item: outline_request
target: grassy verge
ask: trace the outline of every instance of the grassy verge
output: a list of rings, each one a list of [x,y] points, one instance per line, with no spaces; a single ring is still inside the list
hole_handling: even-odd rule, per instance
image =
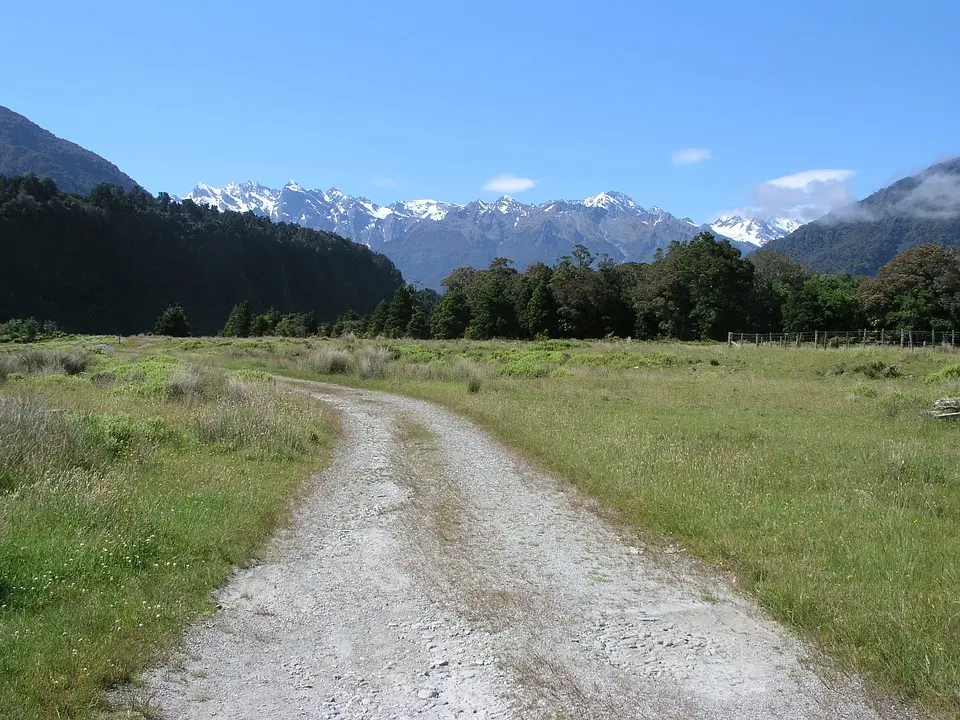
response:
[[[229,364],[281,368],[290,373],[382,388],[434,400],[471,418],[548,469],[562,475],[637,526],[674,539],[699,556],[736,574],[742,587],[775,616],[825,648],[847,666],[865,672],[882,687],[954,715],[960,707],[960,425],[929,420],[924,413],[938,396],[960,394],[954,356],[937,351],[741,349],[712,345],[579,344],[554,341],[531,345],[496,343],[392,343],[385,349],[361,343],[270,348],[205,348]]]
[[[304,478],[326,463],[335,433],[333,418],[320,407],[285,393],[257,373],[228,373],[164,354],[132,354],[85,340],[88,350],[76,349],[76,339],[0,354],[0,716],[12,720],[57,717],[91,717],[103,709],[103,689],[136,679],[136,672],[176,640],[188,622],[210,608],[210,591],[225,580],[232,566],[248,562],[282,519]]]

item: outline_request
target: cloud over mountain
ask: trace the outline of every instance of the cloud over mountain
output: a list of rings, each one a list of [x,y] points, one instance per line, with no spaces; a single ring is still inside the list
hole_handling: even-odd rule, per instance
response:
[[[754,187],[749,198],[750,210],[764,216],[797,218],[806,221],[810,221],[851,203],[854,199],[852,186],[849,182],[856,172],[848,169],[816,169],[796,173],[766,181]]]

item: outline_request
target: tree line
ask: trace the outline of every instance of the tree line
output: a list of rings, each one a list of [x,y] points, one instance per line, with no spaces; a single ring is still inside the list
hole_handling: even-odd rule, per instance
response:
[[[246,298],[255,313],[265,314],[274,306],[283,314],[312,314],[321,321],[332,321],[348,310],[369,315],[381,299],[390,299],[404,280],[391,261],[383,255],[338,236],[243,213],[224,212],[188,201],[177,202],[164,192],[155,197],[138,187],[128,191],[109,185],[97,185],[87,197],[60,191],[53,181],[32,176],[0,178],[0,322],[29,317],[50,319],[66,332],[135,333],[150,331],[163,307],[178,303],[190,320],[193,333],[215,334],[236,300]]]
[[[875,279],[812,272],[787,255],[761,250],[746,258],[726,240],[704,232],[688,243],[674,242],[650,263],[615,263],[608,258],[595,258],[585,246],[579,246],[552,266],[534,264],[521,273],[500,257],[486,269],[458,268],[442,282],[445,294],[401,285],[390,300],[382,300],[371,314],[345,313],[334,322],[318,324],[316,334],[452,339],[565,337],[570,338],[632,337],[640,339],[723,340],[729,331],[784,332],[869,328],[941,330],[960,326],[960,254],[928,244],[907,250],[881,269]],[[235,307],[221,333],[225,335],[272,334],[254,320],[245,304]]]

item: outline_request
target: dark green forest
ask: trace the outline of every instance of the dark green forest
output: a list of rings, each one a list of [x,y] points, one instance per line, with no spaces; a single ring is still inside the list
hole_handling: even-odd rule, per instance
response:
[[[161,312],[175,303],[182,307],[194,334],[218,333],[235,303],[246,299],[252,311],[313,314],[320,322],[332,320],[346,312],[371,313],[382,299],[390,299],[403,282],[399,272],[387,257],[335,235],[238,213],[225,213],[187,201],[177,203],[164,193],[154,197],[137,187],[127,191],[112,185],[98,185],[85,197],[60,191],[52,180],[28,176],[8,178],[0,176],[0,322],[31,317],[54,322],[66,332],[135,333],[152,331]]]
[[[552,268],[539,263],[520,273],[505,259],[496,259],[488,269],[458,268],[443,281],[446,291],[439,301],[434,293],[403,286],[368,317],[349,312],[333,323],[318,327],[319,334],[428,338],[573,338],[632,337],[640,339],[725,340],[728,332],[797,332],[867,328],[897,330],[940,330],[960,327],[960,254],[927,244],[902,253],[871,278],[811,272],[791,257],[764,249],[745,258],[725,240],[704,232],[689,243],[674,243],[651,263],[620,263],[594,258],[586,247],[577,245],[572,256],[561,258]]]

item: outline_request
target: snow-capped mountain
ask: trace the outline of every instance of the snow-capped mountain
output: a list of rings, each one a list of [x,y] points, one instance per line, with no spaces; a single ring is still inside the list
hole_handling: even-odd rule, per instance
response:
[[[728,238],[760,247],[769,241],[783,237],[794,231],[804,223],[798,220],[789,218],[757,218],[743,217],[739,215],[723,215],[710,225],[711,229],[717,234]]]
[[[505,196],[491,203],[479,199],[465,205],[422,199],[382,206],[362,197],[350,196],[333,187],[326,191],[308,189],[292,181],[277,191],[250,181],[216,188],[201,183],[183,199],[218,207],[222,211],[252,212],[275,220],[331,232],[364,244],[391,257],[407,279],[435,288],[456,266],[486,267],[496,257],[509,257],[520,269],[538,261],[551,265],[581,243],[597,256],[605,254],[617,261],[650,261],[658,248],[665,249],[674,240],[686,241],[709,226],[699,226],[688,218],[678,218],[656,206],[646,209],[621,192],[606,192],[578,201],[559,200],[533,205]],[[755,247],[719,230],[745,252]]]

